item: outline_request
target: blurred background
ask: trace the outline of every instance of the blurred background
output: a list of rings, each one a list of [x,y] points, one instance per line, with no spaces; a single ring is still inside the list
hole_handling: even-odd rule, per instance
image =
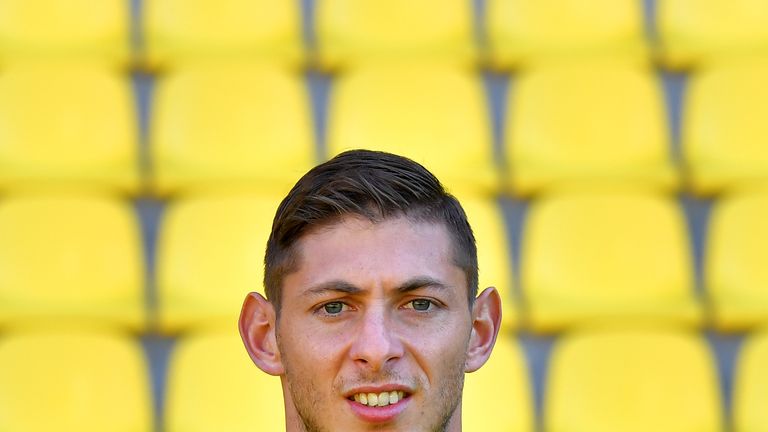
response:
[[[478,241],[481,286],[497,285],[505,302],[503,330],[489,364],[467,377],[464,405],[465,431],[677,431],[768,432],[768,329],[768,252],[768,0],[308,0],[279,2],[263,0],[0,0],[0,430],[8,432],[67,431],[284,431],[279,379],[258,372],[240,344],[235,323],[246,292],[262,289],[264,247],[278,202],[306,169],[348,148],[370,148],[408,155],[431,169],[464,204]]]

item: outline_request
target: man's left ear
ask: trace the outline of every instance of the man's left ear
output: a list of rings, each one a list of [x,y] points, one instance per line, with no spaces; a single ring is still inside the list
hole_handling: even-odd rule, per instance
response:
[[[472,328],[465,365],[465,372],[472,372],[477,370],[487,361],[490,356],[500,328],[502,312],[501,309],[501,300],[497,290],[493,287],[489,287],[484,290],[475,300],[472,310]]]

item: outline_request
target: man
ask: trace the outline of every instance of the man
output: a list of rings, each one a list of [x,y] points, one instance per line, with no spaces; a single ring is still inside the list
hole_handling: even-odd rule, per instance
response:
[[[266,299],[257,293],[249,293],[242,308],[239,329],[250,357],[263,372],[282,377],[287,432],[345,432],[364,431],[453,432],[461,430],[461,402],[464,373],[477,370],[489,359],[500,326],[501,310],[499,294],[492,286],[477,296],[478,272],[474,237],[461,206],[424,167],[408,159],[387,153],[358,150],[346,152],[316,167],[303,176],[279,206],[266,248],[265,267]]]

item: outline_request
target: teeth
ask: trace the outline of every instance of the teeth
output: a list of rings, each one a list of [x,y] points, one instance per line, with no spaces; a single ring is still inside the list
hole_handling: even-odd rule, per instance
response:
[[[404,398],[404,391],[392,391],[390,392],[382,392],[378,394],[372,393],[359,393],[354,395],[354,400],[359,403],[365,405],[372,407],[382,407],[397,403]]]

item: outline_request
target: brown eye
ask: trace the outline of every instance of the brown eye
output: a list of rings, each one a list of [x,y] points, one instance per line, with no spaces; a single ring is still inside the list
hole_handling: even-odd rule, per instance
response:
[[[421,311],[428,311],[432,303],[430,300],[422,299],[416,299],[411,302],[411,304],[414,310]]]

